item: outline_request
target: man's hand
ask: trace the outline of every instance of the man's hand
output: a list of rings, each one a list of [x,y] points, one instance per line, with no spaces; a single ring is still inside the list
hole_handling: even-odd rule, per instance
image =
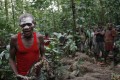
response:
[[[37,68],[39,66],[40,67],[43,63],[43,61],[41,60],[35,64],[35,68]]]
[[[48,65],[48,62],[45,57],[42,57],[42,60],[41,60],[35,64],[35,68],[40,67],[47,65]]]
[[[20,74],[16,75],[16,77],[21,79],[24,80],[29,80],[27,76],[19,75]]]
[[[50,40],[44,40],[45,43],[50,42]]]

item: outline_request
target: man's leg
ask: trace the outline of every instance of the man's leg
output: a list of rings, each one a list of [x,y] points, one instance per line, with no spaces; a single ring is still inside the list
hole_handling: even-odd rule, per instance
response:
[[[96,43],[95,49],[94,53],[96,61],[97,63],[99,60],[99,55],[100,51],[99,47],[99,43]]]
[[[103,55],[105,54],[104,47],[104,42],[99,42],[99,52],[100,50],[99,55],[99,60],[101,63],[99,64],[103,64],[103,57],[104,59]]]
[[[104,63],[107,63],[107,58],[110,51],[108,51],[106,50],[103,56],[104,58]]]

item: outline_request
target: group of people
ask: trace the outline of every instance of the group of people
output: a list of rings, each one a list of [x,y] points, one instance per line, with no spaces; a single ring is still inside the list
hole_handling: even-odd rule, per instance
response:
[[[31,14],[27,13],[23,14],[19,17],[19,25],[22,31],[17,34],[16,34],[11,37],[10,46],[10,56],[9,61],[10,65],[14,72],[18,80],[28,80],[26,76],[27,75],[28,75],[30,69],[33,64],[40,61],[40,59],[45,60],[46,60],[46,58],[44,54],[45,50],[44,46],[50,47],[49,46],[50,42],[48,33],[45,34],[45,36],[41,35],[41,34],[34,31],[34,30],[36,23],[34,18]],[[92,39],[88,40],[93,43],[92,44],[94,49],[94,51],[95,57],[98,62],[101,57],[100,58],[100,53],[102,53],[102,57],[104,58],[104,62],[106,63],[106,60],[108,56],[108,54],[112,52],[114,47],[114,41],[116,34],[116,32],[114,28],[112,23],[110,23],[107,25],[107,29],[102,29],[104,28],[100,25],[98,25],[98,28],[94,29],[92,32]],[[85,39],[84,29],[81,29],[80,35],[81,39],[81,50],[85,49],[84,48],[86,37]],[[60,40],[63,46],[64,42],[63,37],[61,37]],[[38,74],[41,72],[39,72],[35,73]],[[35,76],[38,77],[37,75]],[[46,43],[45,41],[46,39]],[[91,47],[91,43],[90,44]]]
[[[113,53],[115,39],[117,34],[117,31],[115,29],[113,24],[112,23],[108,23],[106,27],[104,27],[100,24],[98,24],[98,26],[96,28],[92,29],[90,29],[90,35],[86,33],[84,32],[86,31],[82,31],[85,29],[82,29],[80,34],[81,40],[80,48],[82,52],[83,49],[83,45],[85,45],[86,40],[87,40],[90,51],[91,49],[94,53],[94,56],[96,60],[97,63],[106,64],[107,62],[108,55]],[[104,59],[103,61],[101,60]],[[87,30],[86,32],[88,32]],[[89,36],[86,36],[87,35]]]

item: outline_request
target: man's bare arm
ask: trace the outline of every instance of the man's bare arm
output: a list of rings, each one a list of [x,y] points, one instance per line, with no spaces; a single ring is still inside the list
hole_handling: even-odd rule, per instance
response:
[[[44,43],[44,39],[42,35],[39,35],[39,36],[40,48],[39,46],[41,57],[45,57],[44,53],[45,53]]]
[[[13,36],[12,38],[11,36],[10,47],[10,53],[9,51],[10,55],[9,60],[10,65],[13,70],[16,76],[18,74],[16,66],[15,56],[16,54],[16,43],[17,39],[16,41],[15,36]]]

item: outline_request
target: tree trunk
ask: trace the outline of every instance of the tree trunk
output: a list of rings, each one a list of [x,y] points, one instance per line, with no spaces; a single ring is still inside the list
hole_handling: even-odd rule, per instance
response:
[[[105,15],[104,17],[105,13],[104,8],[103,9],[103,4],[102,0],[99,0],[101,8],[100,15],[100,21],[104,26],[105,22]]]
[[[5,6],[6,18],[6,24],[8,21],[8,0],[5,0]]]
[[[12,6],[12,14],[14,27],[16,26],[15,23],[16,25],[15,20],[15,16],[14,7],[13,0],[11,0]]]
[[[75,34],[76,30],[76,11],[75,4],[74,0],[71,0],[72,10],[73,22],[73,34]]]

